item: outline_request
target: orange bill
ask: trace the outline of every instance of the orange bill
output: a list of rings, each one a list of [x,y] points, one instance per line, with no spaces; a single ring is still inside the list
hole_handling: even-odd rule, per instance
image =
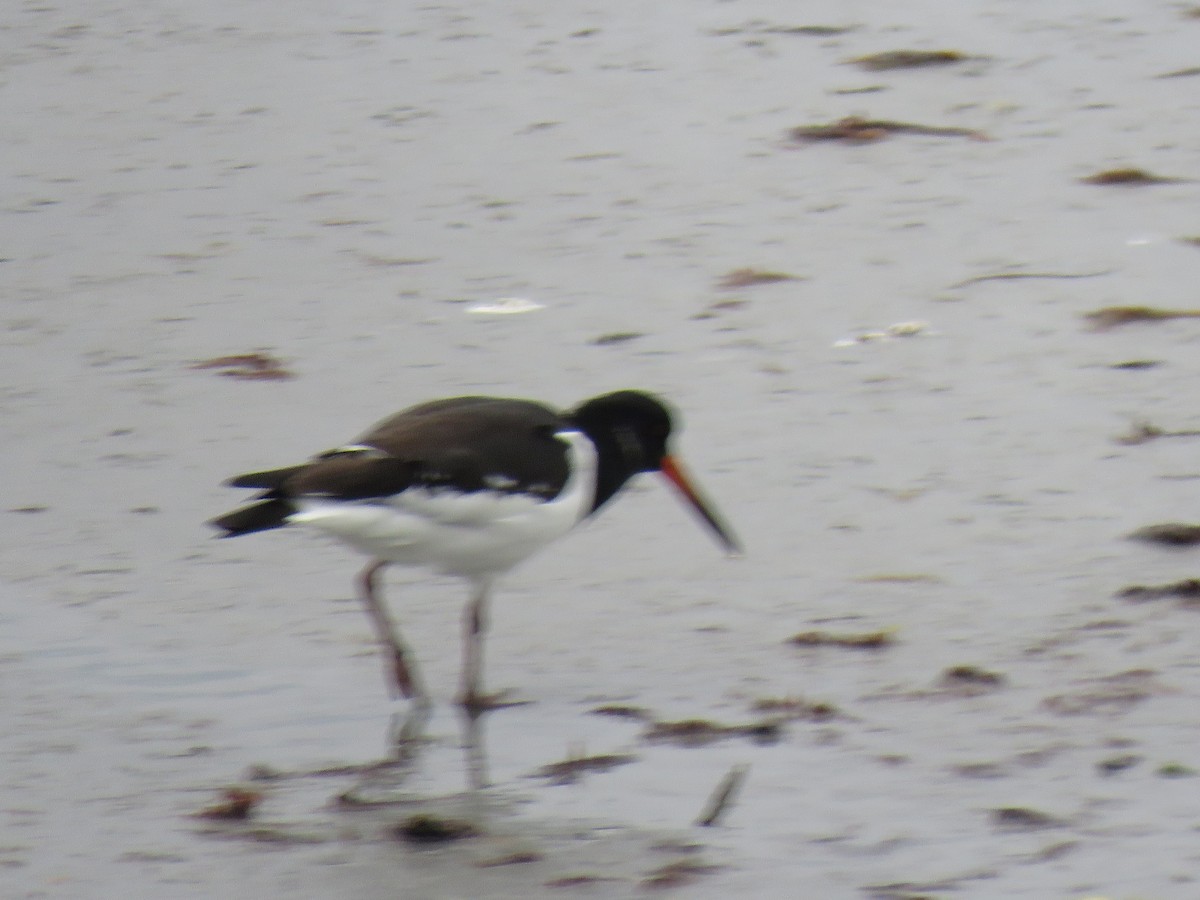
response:
[[[730,528],[722,521],[711,504],[705,500],[685,473],[677,459],[670,455],[665,455],[660,463],[660,471],[676,488],[689,504],[713,531],[724,548],[730,555],[742,555],[741,547]]]

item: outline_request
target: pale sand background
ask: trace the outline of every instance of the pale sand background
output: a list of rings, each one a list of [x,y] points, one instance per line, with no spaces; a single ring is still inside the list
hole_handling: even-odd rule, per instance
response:
[[[1106,303],[1196,307],[1200,251],[1176,239],[1200,233],[1200,183],[1104,190],[1076,179],[1118,164],[1199,179],[1200,78],[1155,76],[1200,64],[1200,23],[1169,2],[661,3],[77,2],[11,0],[0,12],[3,510],[0,547],[0,878],[9,897],[492,897],[640,895],[644,876],[684,855],[724,867],[679,890],[683,896],[1194,898],[1200,889],[1198,778],[1162,778],[1163,763],[1200,768],[1196,614],[1169,601],[1133,607],[1112,597],[1122,585],[1196,575],[1200,558],[1122,541],[1137,525],[1200,516],[1196,439],[1116,445],[1132,420],[1197,429],[1200,324],[1188,320],[1091,334],[1079,316]],[[295,533],[215,543],[201,524],[236,500],[220,479],[339,444],[385,413],[428,397],[485,390],[564,403],[628,384],[664,391],[685,413],[684,454],[746,540],[748,558],[726,562],[657,483],[646,482],[588,527],[514,574],[497,601],[487,676],[536,702],[490,717],[491,836],[452,847],[413,851],[385,835],[403,811],[349,815],[328,804],[353,778],[294,778],[270,785],[259,819],[311,844],[206,837],[191,814],[255,763],[293,771],[378,758],[390,714],[345,550]],[[755,699],[793,695],[836,703],[842,718],[792,724],[774,746],[733,739],[697,749],[645,745],[640,725],[588,714],[598,702],[638,703],[664,718],[748,722]],[[395,573],[390,593],[440,698],[456,683],[461,584]],[[986,130],[994,142],[903,136],[871,146],[784,146],[785,129],[856,114]],[[464,779],[455,721],[443,711],[406,792],[453,806]],[[952,48],[987,58],[947,69],[870,74],[843,63],[851,55],[904,48]],[[195,360],[267,347],[298,375],[289,382],[243,382],[188,368]],[[527,776],[570,752],[639,754],[638,762],[561,787]],[[798,651],[783,640],[809,628],[897,632],[886,652]],[[751,769],[723,828],[690,828],[708,792],[735,763]],[[1006,686],[973,698],[927,693],[955,663],[1003,673]],[[779,269],[807,280],[722,293],[715,279],[743,265]],[[838,338],[916,318],[934,333],[906,340],[835,349]],[[998,831],[990,810],[1026,806],[1064,820],[1045,830]],[[545,309],[502,319],[467,314],[467,305],[514,295]],[[1109,273],[1092,279],[953,283],[1000,271]],[[475,865],[514,846],[540,851],[542,861],[489,869]],[[834,38],[764,31],[764,27],[857,24]],[[588,873],[615,879],[570,889],[546,883]],[[1131,753],[1131,768],[1103,776],[1097,763]],[[702,844],[693,855],[654,848],[664,841]],[[624,344],[592,344],[613,331],[644,334]],[[1110,368],[1136,358],[1162,361],[1145,371]],[[729,298],[747,305],[694,317]]]

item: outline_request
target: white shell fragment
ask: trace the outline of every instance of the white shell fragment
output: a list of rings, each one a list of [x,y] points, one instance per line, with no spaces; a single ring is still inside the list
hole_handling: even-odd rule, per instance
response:
[[[466,312],[473,314],[488,315],[511,315],[531,312],[543,309],[544,305],[525,298],[513,297],[499,298],[493,301],[485,301],[473,304],[466,308]]]
[[[930,329],[929,323],[923,321],[913,320],[898,322],[893,324],[880,331],[869,331],[835,341],[833,346],[837,348],[855,346],[867,343],[887,341],[895,339],[934,334]]]

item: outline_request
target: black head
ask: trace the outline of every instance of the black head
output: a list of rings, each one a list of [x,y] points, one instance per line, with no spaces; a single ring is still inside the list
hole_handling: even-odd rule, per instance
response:
[[[651,395],[633,389],[606,394],[586,401],[568,416],[597,446],[601,459],[601,466],[612,470],[611,475],[623,474],[607,496],[616,492],[632,474],[658,470],[667,450],[667,442],[672,429],[671,415],[663,402]]]
[[[729,528],[716,516],[711,505],[704,500],[670,451],[668,444],[673,425],[671,412],[662,400],[644,392],[625,390],[600,396],[584,402],[566,417],[592,440],[597,449],[597,481],[593,513],[615,495],[632,476],[641,472],[659,471],[670,481],[711,528],[728,551],[738,553],[739,548]]]

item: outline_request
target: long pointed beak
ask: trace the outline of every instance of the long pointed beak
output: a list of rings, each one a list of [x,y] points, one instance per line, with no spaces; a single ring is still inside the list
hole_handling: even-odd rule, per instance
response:
[[[738,556],[742,555],[742,549],[732,531],[717,514],[713,506],[703,498],[693,483],[687,476],[676,458],[670,455],[665,455],[660,464],[660,471],[675,487],[689,504],[713,531],[729,555]]]

